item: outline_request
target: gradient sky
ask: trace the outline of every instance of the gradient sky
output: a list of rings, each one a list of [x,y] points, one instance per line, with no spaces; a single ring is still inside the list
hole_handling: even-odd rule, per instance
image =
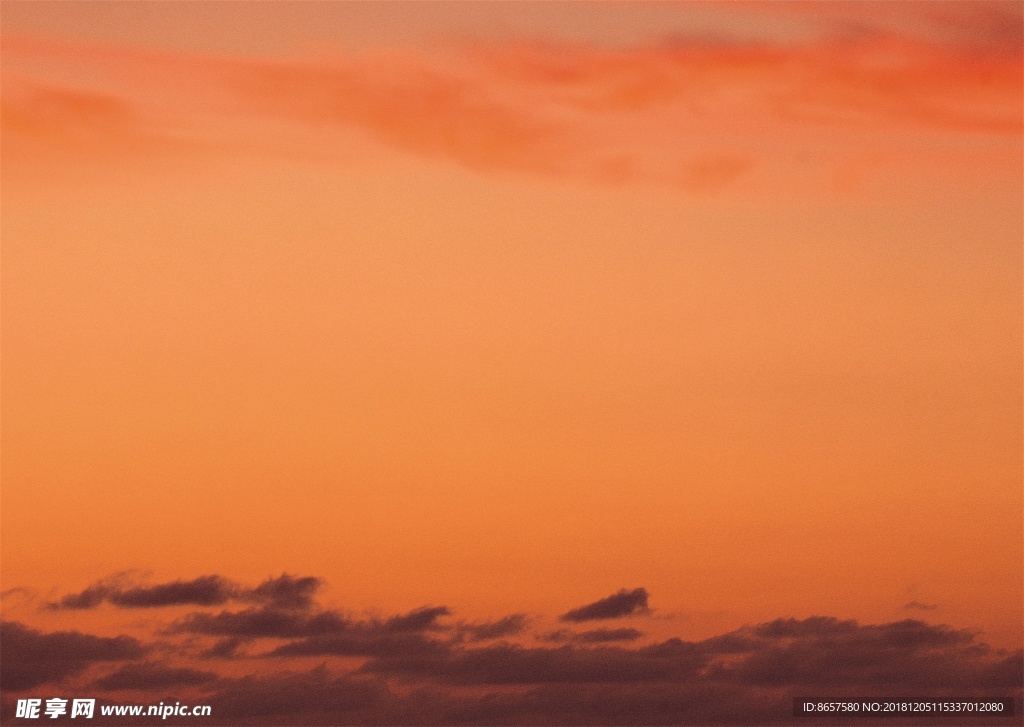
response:
[[[543,621],[626,588],[651,594],[643,638],[703,639],[773,619],[824,616],[876,625],[911,618],[970,632],[994,648],[1020,649],[1024,614],[1022,494],[1022,4],[1018,2],[848,3],[32,3],[2,2],[3,467],[2,573],[5,618],[38,630],[142,635],[152,628],[109,605],[86,611],[44,607],[120,572],[135,583],[187,582],[208,573],[251,586],[284,572],[319,577],[323,606],[386,616],[440,603],[472,623],[521,612]]]

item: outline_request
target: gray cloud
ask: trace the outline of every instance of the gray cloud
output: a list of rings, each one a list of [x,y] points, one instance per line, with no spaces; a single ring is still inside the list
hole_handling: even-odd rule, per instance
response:
[[[591,620],[611,619],[641,614],[649,612],[648,603],[648,592],[643,588],[639,588],[629,591],[623,589],[612,595],[581,607],[569,611],[561,616],[561,620],[571,622],[581,622]]]
[[[457,627],[460,634],[465,635],[471,641],[482,641],[520,634],[529,622],[529,618],[524,614],[519,613],[506,616],[494,621],[474,624],[461,624]]]
[[[1020,697],[1024,671],[1024,652],[991,649],[971,631],[909,619],[877,625],[822,616],[775,619],[696,641],[671,638],[652,644],[635,644],[644,634],[633,628],[560,629],[540,636],[541,644],[524,645],[523,629],[529,620],[521,613],[482,623],[447,622],[451,612],[447,606],[426,606],[388,617],[356,618],[321,606],[315,599],[321,581],[285,575],[251,588],[236,588],[230,600],[243,604],[238,610],[196,611],[156,629],[162,641],[149,647],[130,637],[106,638],[74,632],[41,633],[16,622],[2,625],[4,694],[75,676],[98,663],[110,662],[113,670],[90,683],[98,693],[134,690],[139,701],[162,698],[168,688],[202,695],[222,724],[311,725],[517,724],[614,725],[787,723],[793,694],[827,694],[830,698],[915,695],[927,699]],[[622,591],[564,614],[562,620],[577,623],[633,615],[647,611],[646,590]],[[166,603],[198,590],[121,586],[117,597],[147,588],[143,601]],[[310,671],[294,671],[298,658],[319,660],[323,665]],[[217,676],[210,659],[233,660],[228,674]],[[168,662],[129,663],[159,649]],[[239,677],[239,670],[254,664],[258,673]],[[217,576],[208,583],[232,583]],[[200,579],[175,583],[194,586]]]
[[[440,607],[423,607],[406,614],[390,618],[381,627],[386,631],[420,631],[435,628],[437,619],[451,614],[447,607]]]
[[[414,655],[401,652],[378,656],[368,661],[361,669],[370,673],[389,674],[454,684],[512,685],[516,684],[626,682],[659,681],[692,676],[707,660],[697,647],[675,638],[659,644],[634,650],[617,647],[580,648],[572,646],[528,648],[506,643],[471,649],[459,649],[446,645]]]
[[[580,632],[575,632],[563,629],[538,636],[542,641],[588,643],[602,643],[620,641],[632,641],[642,637],[643,633],[637,629],[629,628],[621,628],[617,629],[597,629]]]
[[[128,636],[100,637],[73,631],[43,633],[17,622],[0,622],[0,648],[3,657],[0,661],[0,681],[4,690],[18,691],[46,683],[56,682],[81,672],[94,662],[131,660],[142,657],[146,650],[140,642]]]
[[[106,602],[119,608],[153,608],[186,605],[201,606],[217,606],[232,601],[253,602],[281,609],[306,609],[312,606],[315,593],[322,584],[322,580],[315,577],[298,577],[285,573],[280,576],[269,578],[253,588],[246,588],[220,575],[204,575],[188,581],[179,581],[149,585],[129,585],[121,575],[96,582],[80,592],[66,595],[56,602],[47,605],[50,610],[81,610],[95,608]]]
[[[270,604],[279,608],[292,608],[301,609],[310,608],[313,604],[313,598],[323,583],[321,579],[309,576],[305,577],[297,577],[285,573],[278,577],[268,579],[250,591],[242,593],[242,598]]]
[[[144,690],[205,684],[216,681],[218,677],[217,673],[189,668],[175,668],[153,663],[140,663],[136,664],[127,664],[105,677],[94,682],[94,687],[106,690]]]
[[[121,579],[110,579],[98,582],[77,593],[65,596],[55,603],[48,605],[53,609],[79,610],[96,608],[106,601],[120,608],[152,608],[183,605],[209,606],[222,604],[238,595],[238,587],[223,577],[216,575],[204,575],[189,581],[176,581],[160,584],[125,587]]]
[[[285,608],[263,607],[246,609],[239,611],[225,611],[215,614],[200,612],[191,614],[175,623],[170,630],[176,632],[245,638],[297,638],[344,631],[350,627],[349,621],[332,610],[312,613]]]
[[[323,667],[300,673],[286,672],[262,676],[253,676],[228,681],[209,699],[219,719],[242,724],[379,724],[388,722],[387,716],[393,713],[390,704],[393,700],[385,684],[380,680],[333,676]]]

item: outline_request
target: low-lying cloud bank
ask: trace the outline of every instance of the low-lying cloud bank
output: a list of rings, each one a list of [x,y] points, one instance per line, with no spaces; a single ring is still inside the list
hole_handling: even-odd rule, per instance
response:
[[[100,702],[146,704],[170,700],[212,705],[215,724],[756,724],[789,722],[794,695],[816,695],[822,698],[1020,698],[1024,671],[1023,653],[994,649],[979,641],[975,633],[913,619],[875,625],[821,616],[803,619],[781,618],[697,641],[649,639],[638,627],[651,612],[646,589],[625,590],[569,610],[558,618],[567,627],[530,633],[537,618],[517,613],[486,623],[459,621],[448,606],[428,606],[387,617],[356,616],[322,606],[315,598],[321,579],[284,574],[249,588],[217,574],[161,584],[142,584],[108,579],[42,607],[42,613],[140,609],[156,615],[150,638],[96,636],[76,631],[47,632],[9,620],[0,625],[2,720],[9,723],[17,696],[97,697]],[[602,628],[576,630],[575,624],[596,620]]]

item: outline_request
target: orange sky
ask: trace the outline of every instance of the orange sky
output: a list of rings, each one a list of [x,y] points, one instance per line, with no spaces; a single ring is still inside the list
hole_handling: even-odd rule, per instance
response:
[[[696,638],[779,616],[825,615],[874,622],[916,617],[979,631],[994,646],[1019,647],[1022,636],[1022,100],[1018,3],[924,3],[803,5],[345,4],[17,3],[3,2],[3,588],[31,588],[37,599],[5,598],[6,615],[50,630],[73,622],[35,606],[120,571],[140,570],[163,582],[217,572],[251,584],[282,571],[324,577],[329,602],[390,613],[438,602],[481,620],[518,610],[551,615],[625,587],[645,586],[672,633]]]

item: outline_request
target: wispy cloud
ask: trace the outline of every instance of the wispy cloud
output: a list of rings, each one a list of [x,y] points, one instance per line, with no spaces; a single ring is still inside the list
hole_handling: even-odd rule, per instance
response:
[[[700,194],[716,193],[755,178],[762,183],[791,173],[796,150],[807,166],[832,170],[886,148],[886,134],[916,135],[923,144],[935,133],[1011,140],[1021,136],[1024,101],[1020,81],[1019,7],[973,2],[947,12],[937,7],[908,15],[891,3],[873,10],[836,4],[835,10],[783,4],[770,10],[753,6],[746,11],[796,14],[816,27],[817,33],[788,42],[734,38],[667,37],[628,49],[534,40],[463,44],[443,52],[405,49],[292,60],[187,55],[138,49],[92,46],[41,38],[5,38],[4,120],[5,133],[16,139],[130,150],[148,140],[153,146],[192,143],[197,150],[248,138],[251,150],[300,149],[296,137],[314,135],[326,149],[332,138],[373,144],[486,172],[519,172],[618,184],[639,182],[669,185]],[[55,61],[81,69],[75,83],[45,71]],[[303,129],[300,135],[281,128],[281,123]]]

